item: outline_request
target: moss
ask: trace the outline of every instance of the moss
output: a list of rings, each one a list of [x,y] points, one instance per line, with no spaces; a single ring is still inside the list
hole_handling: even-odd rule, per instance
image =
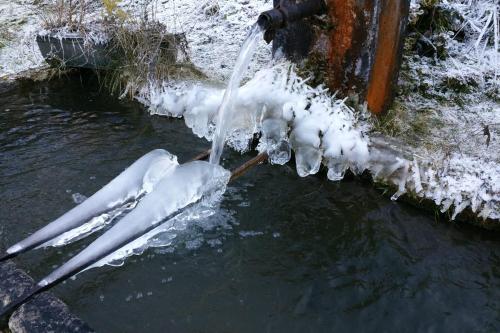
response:
[[[491,88],[485,91],[485,96],[489,99],[496,103],[500,104],[500,86],[492,86]]]
[[[457,20],[457,14],[445,7],[440,5],[440,1],[434,0],[424,1],[421,4],[422,13],[415,18],[409,25],[409,39],[405,51],[411,51],[421,56],[444,60],[448,57],[447,46],[447,35],[450,31],[454,33],[456,40],[460,40],[464,32],[461,26],[456,24]]]
[[[9,27],[7,24],[2,24],[4,25],[0,25],[0,49],[4,48],[13,38],[14,36]]]
[[[378,117],[373,117],[373,123],[375,131],[392,137],[396,137],[404,133],[405,129],[405,122],[404,120],[406,112],[407,112],[400,104],[394,103],[391,109],[390,109],[384,114]]]
[[[308,77],[312,78],[307,83],[313,87],[315,87],[327,83],[328,66],[327,59],[320,53],[312,52],[300,65],[297,70],[297,73],[302,77]]]
[[[423,0],[421,3],[422,14],[417,17],[413,22],[410,22],[410,30],[419,32],[423,34],[445,32],[452,30],[456,30],[454,23],[455,16],[456,14],[440,6],[441,0]]]
[[[430,109],[423,109],[410,111],[403,103],[396,101],[390,109],[385,114],[374,119],[375,130],[383,134],[393,137],[397,137],[401,136],[406,137],[414,135],[419,136],[427,135],[429,132],[429,119],[432,112]]]
[[[467,94],[473,92],[474,89],[478,87],[478,84],[473,79],[469,78],[465,81],[460,78],[454,77],[448,77],[446,81],[444,83],[444,88],[447,88],[458,94]]]

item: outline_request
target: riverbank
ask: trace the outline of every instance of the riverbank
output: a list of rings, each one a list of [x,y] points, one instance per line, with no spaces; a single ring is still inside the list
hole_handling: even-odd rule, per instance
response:
[[[46,292],[36,297],[32,300],[21,306],[8,320],[8,332],[17,333],[27,333],[52,331],[57,332],[76,332],[89,333],[94,331],[91,328],[77,317],[71,313],[67,305],[57,298],[51,293]],[[19,268],[11,261],[7,261],[0,263],[0,304],[4,305],[9,303],[14,299],[20,296],[35,286],[35,282],[26,272]],[[4,328],[0,321],[0,332],[4,332]]]
[[[448,215],[451,220],[461,219],[489,228],[495,228],[500,218],[500,161],[498,79],[495,67],[484,62],[484,54],[470,51],[481,34],[481,24],[488,17],[467,9],[467,5],[455,0],[445,9],[470,15],[462,18],[463,26],[460,30],[468,33],[460,41],[440,30],[433,35],[425,34],[425,38],[409,39],[399,83],[399,93],[394,106],[384,118],[373,118],[362,110],[350,111],[342,106],[343,112],[354,115],[348,121],[363,137],[371,151],[360,166],[369,170],[376,181],[392,191],[391,195],[395,200],[401,196],[417,205],[424,200],[432,203],[431,208]],[[154,7],[154,18],[165,24],[174,33],[184,33],[188,42],[190,61],[208,77],[202,83],[184,82],[158,82],[138,92],[137,99],[150,107],[152,113],[179,117],[186,113],[195,114],[188,120],[197,134],[210,139],[209,128],[214,125],[206,116],[215,112],[222,91],[221,87],[230,75],[240,46],[248,29],[260,12],[273,6],[271,1],[255,2],[218,0],[200,3],[196,1],[171,2]],[[263,73],[272,73],[270,47],[262,41],[246,76],[248,83],[259,69],[266,68]],[[11,55],[19,48],[31,49],[29,33],[36,30],[36,23],[30,14],[24,28],[20,29],[28,39],[9,44],[0,51],[0,59],[13,59]],[[173,96],[186,94],[196,84],[206,87],[204,94],[197,95],[198,103],[181,105]],[[19,58],[23,66],[8,62],[4,73],[16,73],[22,68],[36,67],[40,62],[40,56]],[[448,50],[445,58],[435,54],[421,56],[414,50],[425,46],[426,39],[432,42],[426,47]],[[246,125],[246,138],[260,131],[260,123],[251,122]],[[412,1],[412,20],[424,14],[420,2]],[[122,5],[124,9],[137,13],[138,5],[124,1]],[[333,104],[340,103],[330,92],[320,92],[322,98],[329,98]],[[487,6],[494,2],[484,0],[472,6]],[[13,2],[11,12],[20,16],[17,5]],[[288,119],[289,132],[293,132],[295,124]],[[189,112],[204,107],[206,112]],[[159,105],[167,111],[159,113]],[[483,45],[484,37],[483,33],[479,44]],[[330,168],[326,160],[323,167]],[[271,84],[261,80],[262,85]],[[196,118],[198,113],[205,118]],[[346,165],[354,161],[344,161]]]

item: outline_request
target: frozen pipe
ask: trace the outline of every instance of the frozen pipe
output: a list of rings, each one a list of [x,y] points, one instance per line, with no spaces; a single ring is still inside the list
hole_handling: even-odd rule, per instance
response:
[[[97,216],[122,206],[128,202],[135,200],[144,193],[145,187],[153,184],[170,172],[178,165],[176,158],[165,150],[159,149],[150,152],[139,159],[109,183],[89,198],[60,217],[28,237],[8,248],[3,256],[0,256],[0,262],[10,259],[24,252],[31,250],[64,233],[80,226]]]
[[[86,268],[158,226],[161,220],[167,220],[187,208],[199,202],[205,194],[199,187],[194,187],[196,194],[190,196],[194,200],[185,200],[185,206],[175,204],[176,198],[182,196],[178,193],[194,191],[183,180],[188,179],[191,183],[195,177],[195,183],[202,184],[211,184],[210,189],[215,187],[217,178],[224,178],[224,169],[205,162],[194,161],[178,166],[173,173],[162,180],[156,189],[140,203],[138,207],[111,229],[96,240],[76,256],[50,274],[31,289],[27,291],[0,310],[0,326],[15,310],[35,296],[49,289]],[[262,153],[233,171],[227,180],[233,180],[241,176],[254,166],[264,162],[267,158],[267,153]],[[154,206],[168,213],[160,218]],[[208,153],[204,153],[199,155],[201,160]],[[156,223],[147,222],[155,218],[157,219]],[[145,206],[148,209],[141,209],[141,205]],[[169,190],[175,188],[175,191]]]
[[[304,2],[295,4],[291,4],[281,1],[279,5],[273,9],[261,13],[257,22],[260,27],[265,31],[264,38],[268,43],[273,41],[276,30],[284,28],[290,23],[295,22],[314,15],[318,15],[326,13],[327,9],[326,0],[309,0]]]

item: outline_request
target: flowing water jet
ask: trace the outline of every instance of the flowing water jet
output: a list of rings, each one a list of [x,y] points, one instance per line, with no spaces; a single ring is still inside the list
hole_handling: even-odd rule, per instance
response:
[[[232,74],[228,84],[221,104],[218,111],[217,126],[213,140],[212,149],[210,157],[210,163],[215,164],[219,164],[227,134],[231,127],[231,121],[234,110],[234,105],[238,95],[238,90],[243,76],[251,60],[260,39],[263,33],[263,29],[260,24],[255,23],[252,27],[249,34],[244,42],[239,54]]]

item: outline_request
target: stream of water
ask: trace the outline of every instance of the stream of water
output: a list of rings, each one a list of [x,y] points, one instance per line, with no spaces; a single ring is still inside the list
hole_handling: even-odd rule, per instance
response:
[[[238,56],[231,76],[229,81],[220,107],[219,107],[215,134],[213,139],[212,150],[210,157],[210,163],[219,164],[225,142],[226,137],[231,126],[232,113],[234,109],[234,104],[238,95],[238,90],[243,76],[251,60],[259,41],[262,37],[263,32],[261,28],[257,23],[251,29],[246,39],[243,44]]]

